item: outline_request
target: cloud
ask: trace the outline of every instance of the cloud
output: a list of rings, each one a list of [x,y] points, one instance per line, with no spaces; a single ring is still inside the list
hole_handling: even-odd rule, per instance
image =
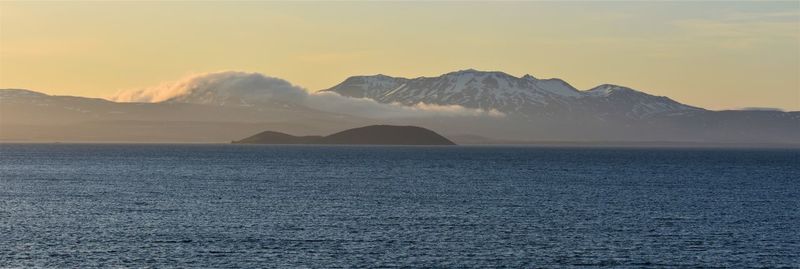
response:
[[[333,92],[320,92],[312,93],[283,79],[271,77],[258,73],[230,71],[191,75],[177,81],[164,83],[154,87],[121,91],[109,99],[118,102],[145,102],[149,103],[168,102],[224,105],[253,106],[283,104],[300,105],[328,112],[371,118],[401,118],[469,116],[474,117],[502,117],[506,115],[496,110],[487,110],[467,108],[456,105],[440,105],[420,103],[412,106],[408,106],[397,103],[387,104],[370,99],[345,97]]]
[[[269,100],[277,100],[295,102],[300,101],[308,96],[307,91],[282,79],[267,76],[257,73],[226,71],[191,75],[177,81],[163,83],[157,86],[148,88],[121,91],[109,99],[118,102],[148,102],[152,103],[169,101],[178,102],[208,104],[219,104],[227,99],[239,99],[231,101],[261,102]]]
[[[408,106],[398,103],[386,104],[377,102],[372,99],[364,98],[353,98],[342,96],[333,92],[318,92],[310,95],[305,103],[311,107],[325,111],[331,111],[344,114],[362,116],[376,118],[394,118],[417,117],[429,117],[440,116],[444,117],[453,116],[471,116],[478,117],[482,116],[495,117],[502,117],[506,115],[494,109],[488,110],[467,108],[457,105],[440,105],[421,103],[416,104],[412,106]]]

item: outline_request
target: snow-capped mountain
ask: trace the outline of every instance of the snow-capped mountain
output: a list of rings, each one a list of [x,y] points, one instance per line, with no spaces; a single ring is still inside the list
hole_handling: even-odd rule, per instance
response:
[[[524,117],[555,117],[567,114],[592,116],[601,118],[614,116],[635,119],[640,119],[659,114],[701,110],[701,109],[679,103],[666,97],[654,96],[625,87],[613,85],[602,85],[586,91],[580,91],[561,79],[539,79],[529,75],[517,77],[501,72],[486,72],[469,69],[445,74],[438,77],[401,78],[382,75],[350,77],[343,82],[329,89],[324,90],[355,98],[369,98],[385,103],[400,103],[406,105],[413,105],[421,103],[443,105],[459,105],[470,108],[495,109],[506,114]]]
[[[682,104],[665,97],[655,96],[621,86],[603,85],[582,92],[559,79],[538,79],[529,75],[515,77],[504,73],[464,70],[439,76],[410,79],[381,75],[352,77],[326,91],[311,93],[284,80],[255,73],[232,72],[208,73],[152,88],[122,92],[110,100],[80,97],[49,95],[21,89],[0,89],[0,141],[76,141],[223,142],[265,129],[295,134],[325,134],[336,130],[376,124],[409,125],[425,127],[447,135],[482,137],[484,141],[514,141],[520,143],[548,141],[657,142],[790,144],[800,146],[800,112],[766,111],[711,111]]]

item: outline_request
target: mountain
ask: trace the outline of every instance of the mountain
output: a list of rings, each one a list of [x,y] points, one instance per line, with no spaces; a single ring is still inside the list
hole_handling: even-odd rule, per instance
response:
[[[625,87],[607,84],[596,87],[587,91],[580,91],[561,79],[538,79],[530,75],[517,77],[501,72],[487,72],[470,69],[445,74],[437,77],[401,78],[382,75],[350,77],[343,82],[331,88],[324,90],[355,98],[369,98],[384,103],[400,103],[406,105],[413,105],[421,103],[441,105],[459,105],[469,108],[494,109],[512,116],[524,118],[559,118],[570,115],[601,119],[615,118],[626,119],[640,119],[662,114],[698,111],[703,109],[679,103],[666,97],[654,96]]]
[[[666,141],[708,143],[800,143],[800,112],[764,111],[712,111],[681,103],[666,97],[652,95],[623,86],[604,84],[582,92],[561,79],[539,79],[529,75],[517,77],[501,72],[487,72],[470,69],[444,74],[437,77],[402,78],[383,75],[349,77],[340,84],[322,91],[336,93],[354,98],[366,98],[385,103],[396,103],[410,106],[422,104],[449,105],[459,105],[467,108],[494,109],[508,116],[504,119],[470,124],[456,120],[448,121],[448,125],[460,129],[450,135],[478,135],[504,141],[580,141],[629,142]]]
[[[266,129],[270,129],[296,133],[309,133],[332,132],[345,127],[354,127],[377,123],[363,118],[318,110],[298,105],[292,106],[261,104],[251,106],[185,103],[172,100],[154,103],[129,102],[117,102],[94,98],[49,95],[29,90],[15,89],[0,89],[0,141],[35,142],[50,141],[75,142],[222,142]]]
[[[235,144],[335,144],[366,145],[455,145],[455,143],[431,130],[414,126],[373,125],[358,128],[350,129],[326,136],[294,136],[279,132],[267,131],[233,142]]]
[[[272,131],[264,131],[259,133],[245,138],[240,140],[234,141],[231,143],[238,144],[313,144],[317,141],[324,137],[320,136],[295,136],[284,133]]]
[[[677,102],[667,97],[655,96],[623,86],[607,84],[580,91],[561,79],[538,79],[529,75],[516,77],[500,72],[465,70],[434,77],[400,78],[382,75],[350,77],[330,89],[311,93],[286,81],[256,73],[226,72],[203,74],[163,86],[122,93],[111,100],[69,96],[57,96],[21,89],[0,89],[0,141],[123,142],[224,142],[265,130],[303,135],[329,133],[346,128],[378,124],[418,126],[435,130],[464,142],[481,144],[574,142],[585,143],[651,143],[674,142],[693,144],[753,144],[800,145],[800,112],[757,110],[712,111]]]

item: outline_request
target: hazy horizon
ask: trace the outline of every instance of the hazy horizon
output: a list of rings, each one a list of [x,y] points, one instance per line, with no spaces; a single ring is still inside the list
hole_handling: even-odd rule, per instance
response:
[[[152,85],[145,87],[120,90],[108,95],[102,96],[85,96],[73,94],[52,94],[55,96],[68,96],[92,98],[97,98],[115,102],[119,102],[124,103],[128,102],[151,103],[163,102],[173,97],[190,92],[190,81],[200,79],[209,76],[215,76],[225,74],[255,74],[275,79],[287,83],[284,87],[291,87],[293,91],[299,91],[311,95],[322,93],[326,89],[312,90],[277,77],[271,77],[266,74],[255,72],[250,72],[235,70],[228,70],[224,71],[210,72],[191,74],[174,80],[164,81],[156,85]],[[761,111],[776,111],[791,112],[800,111],[800,108],[793,110],[771,107],[745,106],[741,107],[718,109],[719,111],[730,110]],[[0,89],[19,89],[32,91],[46,94],[50,94],[46,91],[35,89],[16,87],[0,87]],[[490,112],[491,111],[470,111],[469,108],[459,106],[453,108],[461,110],[471,114],[478,114]],[[475,70],[479,72],[495,72],[506,73],[498,70],[479,70],[472,68],[466,68],[461,70],[456,70],[447,73],[459,72],[466,70]],[[397,77],[407,79],[415,79],[437,77],[445,74],[414,77]],[[316,102],[323,108],[331,108],[332,105],[321,102]],[[276,90],[269,87],[255,90],[271,92]],[[385,75],[394,77],[388,74],[377,73],[365,76]],[[362,76],[365,75],[354,75],[342,79],[344,82],[346,78]],[[422,104],[428,105],[432,108],[436,109],[436,105],[432,104]],[[590,87],[585,89],[577,89],[585,92],[590,90]],[[151,96],[143,99],[142,93],[148,96]],[[708,109],[707,107],[697,106],[701,108]],[[491,112],[500,115],[502,114],[498,112]],[[138,96],[133,98],[132,93]],[[339,104],[342,102],[334,102],[334,104]],[[551,79],[549,78],[537,78],[540,79]],[[685,103],[689,106],[694,104]],[[664,97],[672,98],[669,95]],[[604,83],[614,85],[614,83]],[[601,86],[596,84],[594,87]]]

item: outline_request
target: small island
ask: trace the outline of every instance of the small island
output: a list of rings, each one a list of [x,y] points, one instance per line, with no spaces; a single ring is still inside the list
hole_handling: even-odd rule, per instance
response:
[[[283,133],[271,131],[265,131],[243,139],[231,142],[234,144],[326,144],[331,145],[335,144],[342,145],[455,145],[455,143],[433,131],[422,127],[412,126],[373,125],[364,127],[349,129],[326,136],[295,136]]]

